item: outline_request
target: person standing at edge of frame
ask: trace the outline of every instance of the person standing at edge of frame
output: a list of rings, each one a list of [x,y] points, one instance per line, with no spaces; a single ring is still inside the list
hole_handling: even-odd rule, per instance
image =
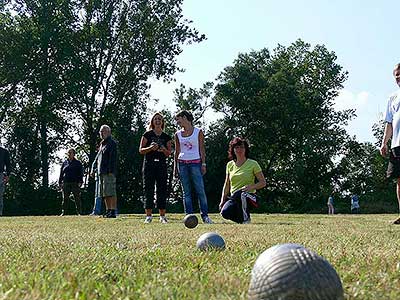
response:
[[[175,115],[176,124],[182,128],[176,132],[174,137],[175,143],[174,168],[174,173],[175,177],[179,177],[182,184],[184,196],[184,204],[185,214],[193,214],[192,193],[192,189],[194,188],[199,202],[201,217],[205,224],[212,224],[212,222],[208,215],[208,206],[207,199],[204,188],[203,176],[206,172],[206,168],[204,140],[204,135],[202,130],[193,126],[193,115],[189,112],[184,110]]]
[[[140,154],[144,155],[143,168],[143,180],[145,195],[145,201],[144,205],[146,217],[144,223],[151,223],[152,219],[152,211],[154,207],[154,189],[156,185],[156,201],[160,216],[160,222],[164,224],[167,223],[166,213],[167,191],[167,183],[168,175],[166,158],[171,155],[172,143],[172,138],[163,131],[165,128],[165,122],[161,113],[157,112],[152,117],[149,124],[148,129],[142,136],[139,149]]]
[[[388,99],[386,113],[385,118],[385,122],[386,122],[380,150],[381,155],[385,158],[389,151],[389,161],[387,171],[387,178],[395,178],[397,181],[396,192],[400,212],[400,90],[396,90]],[[398,86],[400,87],[400,62],[394,66],[393,75]],[[392,223],[398,225],[400,224],[400,216]],[[391,148],[388,152],[388,147],[387,145],[390,138],[391,140]]]
[[[81,206],[81,191],[80,189],[83,183],[83,166],[81,162],[75,158],[76,153],[75,149],[70,148],[67,152],[67,159],[63,162],[60,173],[59,180],[59,185],[62,191],[62,211],[60,216],[63,216],[68,213],[68,209],[70,201],[70,196],[72,192],[73,195],[75,208],[78,215],[82,215]]]
[[[8,150],[0,146],[0,216],[4,215],[3,214],[3,196],[5,191],[5,187],[9,180],[9,177],[11,173],[10,155]]]
[[[102,139],[97,159],[97,169],[99,173],[99,179],[100,193],[101,197],[105,200],[106,211],[105,218],[116,218],[117,201],[116,184],[117,160],[117,144],[111,136],[111,128],[107,125],[102,125],[100,129],[100,136]]]
[[[351,197],[351,213],[354,214],[359,214],[360,212],[359,198],[357,194],[353,194]]]
[[[335,213],[334,204],[334,198],[332,193],[328,198],[327,204],[328,208],[328,215],[333,215]]]

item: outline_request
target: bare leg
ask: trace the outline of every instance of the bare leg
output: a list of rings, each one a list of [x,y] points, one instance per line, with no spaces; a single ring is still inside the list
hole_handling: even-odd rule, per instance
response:
[[[399,212],[400,210],[400,178],[398,178],[397,181],[396,191],[398,202],[399,208]],[[400,224],[400,217],[394,221],[393,224],[397,224],[396,225]]]
[[[109,197],[110,199],[110,209],[112,209],[116,210],[117,208],[117,197],[115,196],[111,197]]]
[[[166,209],[159,209],[159,212],[160,216],[165,216],[166,212]]]
[[[152,216],[152,209],[145,209],[146,216]]]

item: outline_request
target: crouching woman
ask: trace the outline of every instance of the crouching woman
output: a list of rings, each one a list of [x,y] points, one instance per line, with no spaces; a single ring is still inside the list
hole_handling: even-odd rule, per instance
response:
[[[256,161],[249,158],[249,145],[247,141],[236,136],[229,144],[228,156],[230,160],[226,166],[226,175],[225,182],[219,206],[222,217],[233,221],[237,223],[250,223],[250,216],[249,207],[251,206],[258,207],[257,198],[255,194],[257,190],[266,187],[266,182],[260,166]]]

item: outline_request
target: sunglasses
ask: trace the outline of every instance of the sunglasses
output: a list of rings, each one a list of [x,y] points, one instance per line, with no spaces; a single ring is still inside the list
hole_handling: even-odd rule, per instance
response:
[[[244,150],[245,146],[246,145],[241,144],[243,145],[236,145],[232,148],[236,149],[239,148],[243,148]]]

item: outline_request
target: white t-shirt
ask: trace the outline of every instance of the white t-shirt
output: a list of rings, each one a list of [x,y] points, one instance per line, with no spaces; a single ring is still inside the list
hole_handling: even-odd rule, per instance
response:
[[[392,124],[393,132],[391,142],[391,147],[392,149],[396,147],[400,146],[400,90],[391,95],[389,98],[386,111],[385,120],[387,122]]]
[[[180,152],[178,156],[179,161],[180,160],[196,160],[202,158],[200,157],[199,142],[199,135],[200,129],[196,127],[194,127],[193,132],[190,136],[186,137],[182,137],[182,130],[178,131],[177,132],[177,136],[179,141],[180,147]]]

